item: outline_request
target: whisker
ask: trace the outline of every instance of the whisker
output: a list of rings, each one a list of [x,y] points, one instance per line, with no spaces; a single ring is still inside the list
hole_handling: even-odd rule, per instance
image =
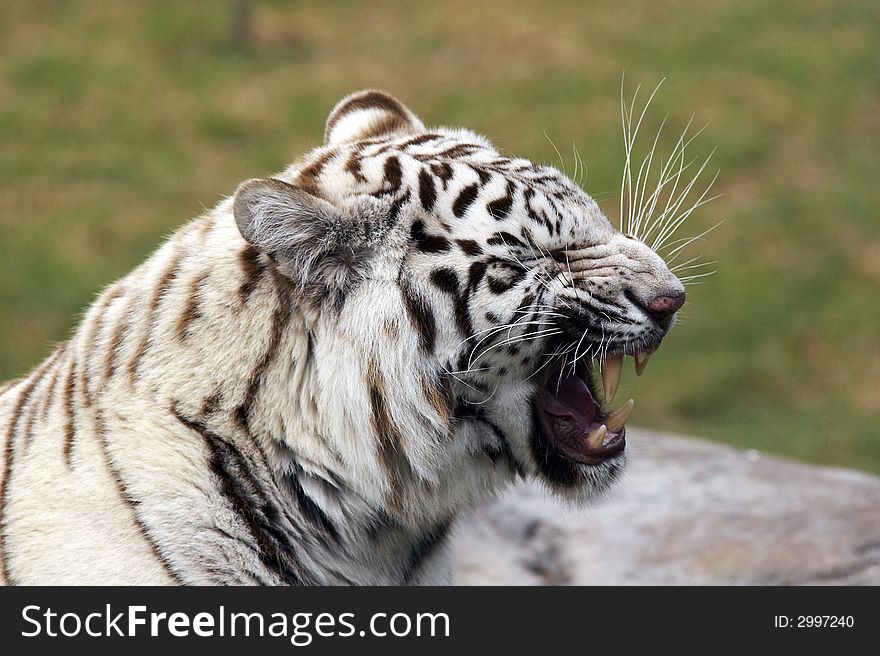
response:
[[[526,337],[521,336],[510,340],[505,340],[492,345],[485,349],[475,358],[468,362],[469,367],[476,363],[494,349],[504,346],[512,345],[528,341],[554,336],[563,332],[558,329],[547,329],[543,331],[537,331]]]
[[[700,192],[695,200],[691,199],[714,154],[714,148],[704,160],[689,157],[689,147],[708,125],[692,131],[693,114],[676,140],[668,157],[658,155],[658,149],[669,115],[663,117],[645,155],[636,159],[636,143],[647,112],[665,79],[661,79],[644,103],[639,100],[641,85],[637,85],[630,101],[626,99],[625,74],[621,78],[620,101],[620,116],[624,145],[624,163],[619,195],[621,231],[641,241],[659,254],[663,249],[668,265],[672,264],[685,247],[712,231],[717,225],[695,236],[681,240],[673,240],[674,236],[695,211],[718,197],[710,193],[718,178],[718,171]],[[714,263],[698,263],[698,258],[692,258],[671,269],[675,272],[693,271]],[[637,171],[632,170],[637,162]]]
[[[695,241],[700,240],[706,235],[713,231],[723,223],[723,221],[719,221],[719,222],[697,235],[688,239],[683,243],[668,253],[667,256],[670,257],[674,256]]]
[[[669,115],[667,115],[662,121],[655,137],[649,154],[644,158],[640,167],[636,182],[636,191],[635,195],[638,199],[637,206],[639,209],[636,213],[635,224],[631,226],[632,234],[638,235],[640,228],[642,216],[641,208],[644,207],[644,198],[657,145]],[[641,192],[638,191],[641,182]],[[642,181],[642,175],[644,171],[644,178]]]
[[[684,284],[696,279],[706,277],[714,274],[718,271],[714,270],[713,271],[702,273],[680,278],[680,281]]]
[[[641,85],[637,85],[628,114],[624,112],[623,96],[624,92],[624,80],[622,76],[621,89],[622,118],[624,127],[624,136],[626,155],[623,180],[621,186],[621,230],[630,235],[633,222],[633,203],[634,199],[632,177],[632,151],[645,115],[655,96],[666,79],[661,79],[650,95],[641,112],[634,129],[632,123],[635,104]],[[626,229],[623,230],[624,215],[626,219]],[[627,201],[624,206],[624,197]]]
[[[499,385],[497,383],[493,390],[492,394],[491,394],[481,401],[472,401],[468,399],[465,399],[465,403],[472,405],[481,405],[486,403],[493,398],[497,391]]]
[[[553,141],[549,136],[545,130],[543,133],[545,137],[551,145],[555,151],[558,157],[560,162],[560,166],[563,174],[567,176],[565,163],[560,151]]]
[[[652,250],[657,250],[669,236],[675,232],[678,228],[690,215],[696,208],[715,199],[714,197],[704,201],[705,197],[711,189],[718,177],[719,173],[716,173],[696,202],[690,209],[674,218],[668,219],[666,224],[655,239],[651,246]],[[673,206],[669,216],[674,216],[685,200],[710,161],[712,153],[705,160],[690,182],[681,193],[678,199]]]
[[[694,118],[693,114],[676,142],[668,159],[661,165],[661,169],[655,189],[648,201],[650,205],[639,209],[636,234],[641,241],[646,241],[655,228],[663,225],[663,220],[668,214],[671,202],[676,197],[675,193],[682,175],[687,170],[695,163],[696,159],[686,162],[685,155],[687,147],[706,127],[701,128],[685,142],[685,138]],[[672,187],[667,194],[667,202],[663,212],[652,220],[655,210],[663,191],[672,182]],[[643,219],[645,223],[644,233],[642,231],[642,223]],[[678,161],[678,169],[675,171],[675,165]]]

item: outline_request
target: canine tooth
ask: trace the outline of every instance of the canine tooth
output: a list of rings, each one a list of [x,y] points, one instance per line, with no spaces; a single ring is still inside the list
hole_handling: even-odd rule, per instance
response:
[[[608,416],[605,422],[605,425],[609,431],[615,432],[623,428],[631,414],[634,406],[634,399],[630,399],[614,411]]]
[[[643,373],[646,367],[651,354],[650,352],[638,352],[634,355],[635,363],[635,371],[637,376],[641,376]]]
[[[606,403],[610,403],[613,399],[616,393],[620,381],[623,357],[619,357],[611,358],[604,360],[602,366],[602,374],[605,398],[604,399]]]
[[[599,428],[589,434],[587,440],[588,445],[593,449],[602,449],[607,432],[607,428],[605,424],[601,424]]]

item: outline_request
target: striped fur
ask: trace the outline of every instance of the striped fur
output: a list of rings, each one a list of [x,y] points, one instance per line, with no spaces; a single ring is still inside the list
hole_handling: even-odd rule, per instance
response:
[[[426,129],[413,113],[389,95],[371,90],[343,99],[328,118],[324,145],[273,178],[248,182],[205,216],[182,227],[142,265],[100,294],[71,339],[31,373],[0,390],[0,573],[5,584],[413,584],[449,581],[445,542],[457,515],[521,476],[537,476],[565,497],[581,502],[607,489],[624,463],[621,457],[602,466],[548,465],[535,448],[535,372],[546,362],[548,307],[576,314],[588,342],[638,342],[652,330],[622,299],[624,289],[653,293],[676,282],[660,259],[643,244],[616,233],[591,199],[555,169],[500,154],[486,139],[465,130]]]

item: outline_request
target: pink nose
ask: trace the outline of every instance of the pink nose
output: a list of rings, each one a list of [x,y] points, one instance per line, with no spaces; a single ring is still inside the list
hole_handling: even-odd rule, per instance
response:
[[[659,318],[665,318],[670,316],[679,310],[685,302],[685,293],[683,292],[675,296],[667,296],[663,295],[655,297],[646,307],[649,312]]]

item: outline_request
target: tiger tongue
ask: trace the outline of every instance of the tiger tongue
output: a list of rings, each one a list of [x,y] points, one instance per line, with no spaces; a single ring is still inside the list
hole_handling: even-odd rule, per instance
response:
[[[551,415],[561,417],[569,417],[581,425],[586,427],[594,423],[599,415],[599,407],[584,381],[576,375],[572,375],[559,380],[558,376],[551,376],[542,392],[542,404],[545,411]]]

